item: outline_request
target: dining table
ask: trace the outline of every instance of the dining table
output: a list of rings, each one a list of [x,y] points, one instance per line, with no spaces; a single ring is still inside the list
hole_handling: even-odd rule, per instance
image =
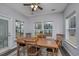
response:
[[[58,48],[58,46],[55,41],[56,40],[52,39],[41,38],[35,39],[37,38],[33,39],[35,38],[25,38],[20,40],[21,42],[25,42],[25,45],[36,45],[40,47],[49,48]],[[16,49],[18,49],[17,52],[18,52],[17,55],[20,55],[18,54],[19,52],[19,48]],[[16,40],[16,42],[19,42],[17,41],[20,39]],[[20,43],[16,43],[18,44]]]
[[[41,47],[50,48],[58,48],[58,46],[55,41],[56,40],[51,39],[53,40],[49,39],[47,39],[41,38],[43,39],[39,39],[37,42],[37,45]]]
[[[44,38],[34,39],[30,38],[26,38],[23,40],[27,43],[25,44],[31,44],[29,45],[34,44],[38,45],[37,46],[49,48],[58,48],[58,46],[55,41],[54,39],[48,39]]]

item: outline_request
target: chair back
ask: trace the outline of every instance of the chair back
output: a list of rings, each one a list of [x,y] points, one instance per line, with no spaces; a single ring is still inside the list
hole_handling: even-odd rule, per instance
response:
[[[57,39],[62,39],[63,38],[63,34],[58,34],[56,35]]]
[[[46,36],[42,34],[38,35],[37,34],[37,38],[46,38]]]
[[[19,44],[21,46],[25,46],[25,41],[21,40],[25,37],[19,37],[15,38],[18,40],[16,40],[17,44]]]
[[[63,34],[57,34],[56,37],[56,42],[59,47],[61,47],[62,46]]]
[[[29,38],[31,37],[31,33],[26,33],[26,37]]]
[[[57,39],[55,40],[57,45],[58,45],[59,49],[61,46],[61,41]]]

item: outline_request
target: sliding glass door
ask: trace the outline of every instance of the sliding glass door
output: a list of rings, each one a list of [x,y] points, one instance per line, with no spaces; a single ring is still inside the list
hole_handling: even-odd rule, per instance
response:
[[[8,21],[6,20],[0,19],[0,48],[8,47]]]

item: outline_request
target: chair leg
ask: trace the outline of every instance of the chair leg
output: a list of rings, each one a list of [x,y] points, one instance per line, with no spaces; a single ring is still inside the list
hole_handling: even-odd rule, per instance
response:
[[[19,51],[20,47],[18,43],[17,46],[17,56],[20,56],[20,49]]]
[[[48,50],[47,52],[47,57],[48,55]]]
[[[58,54],[58,48],[55,50],[57,50],[56,57]]]
[[[40,57],[41,53],[41,49],[38,54]]]
[[[58,48],[54,48],[54,55],[56,55],[57,57],[58,53]]]
[[[52,57],[54,54],[54,47],[52,50]]]
[[[23,54],[25,57],[25,46],[23,46]]]

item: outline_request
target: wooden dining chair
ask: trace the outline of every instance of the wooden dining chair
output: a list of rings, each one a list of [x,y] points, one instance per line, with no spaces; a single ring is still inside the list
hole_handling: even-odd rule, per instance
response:
[[[57,34],[56,39],[55,41],[58,46],[58,48],[54,48],[54,54],[57,55],[58,53],[58,51],[62,46],[63,34]]]
[[[20,37],[19,38],[18,37],[16,41],[17,43],[17,56],[21,55],[20,54],[20,48],[22,48],[22,51],[25,56],[25,46],[26,46],[24,41],[22,39],[24,38]]]
[[[62,43],[64,35],[62,34],[57,34],[56,37],[56,39],[60,41],[60,46],[62,46]]]
[[[48,48],[46,49],[47,53],[47,57],[50,53],[50,55],[53,55],[53,48],[51,49],[52,48]]]
[[[31,38],[31,33],[26,33],[26,38]]]
[[[36,47],[36,46],[31,45],[27,47],[27,55],[30,56],[36,56],[40,55],[40,48]]]
[[[46,38],[46,37],[42,31],[39,31],[41,32],[36,35],[38,38]]]
[[[53,51],[54,55],[56,55],[57,56],[59,51],[60,45],[60,43],[61,45],[60,40],[55,40],[55,41],[58,46],[58,48],[54,48],[54,53]]]
[[[41,52],[40,47],[36,45],[36,43],[38,39],[37,37],[32,37],[33,42],[26,42],[27,50],[27,55],[32,56],[36,56],[41,54]],[[29,43],[30,43],[30,44],[29,45]]]

